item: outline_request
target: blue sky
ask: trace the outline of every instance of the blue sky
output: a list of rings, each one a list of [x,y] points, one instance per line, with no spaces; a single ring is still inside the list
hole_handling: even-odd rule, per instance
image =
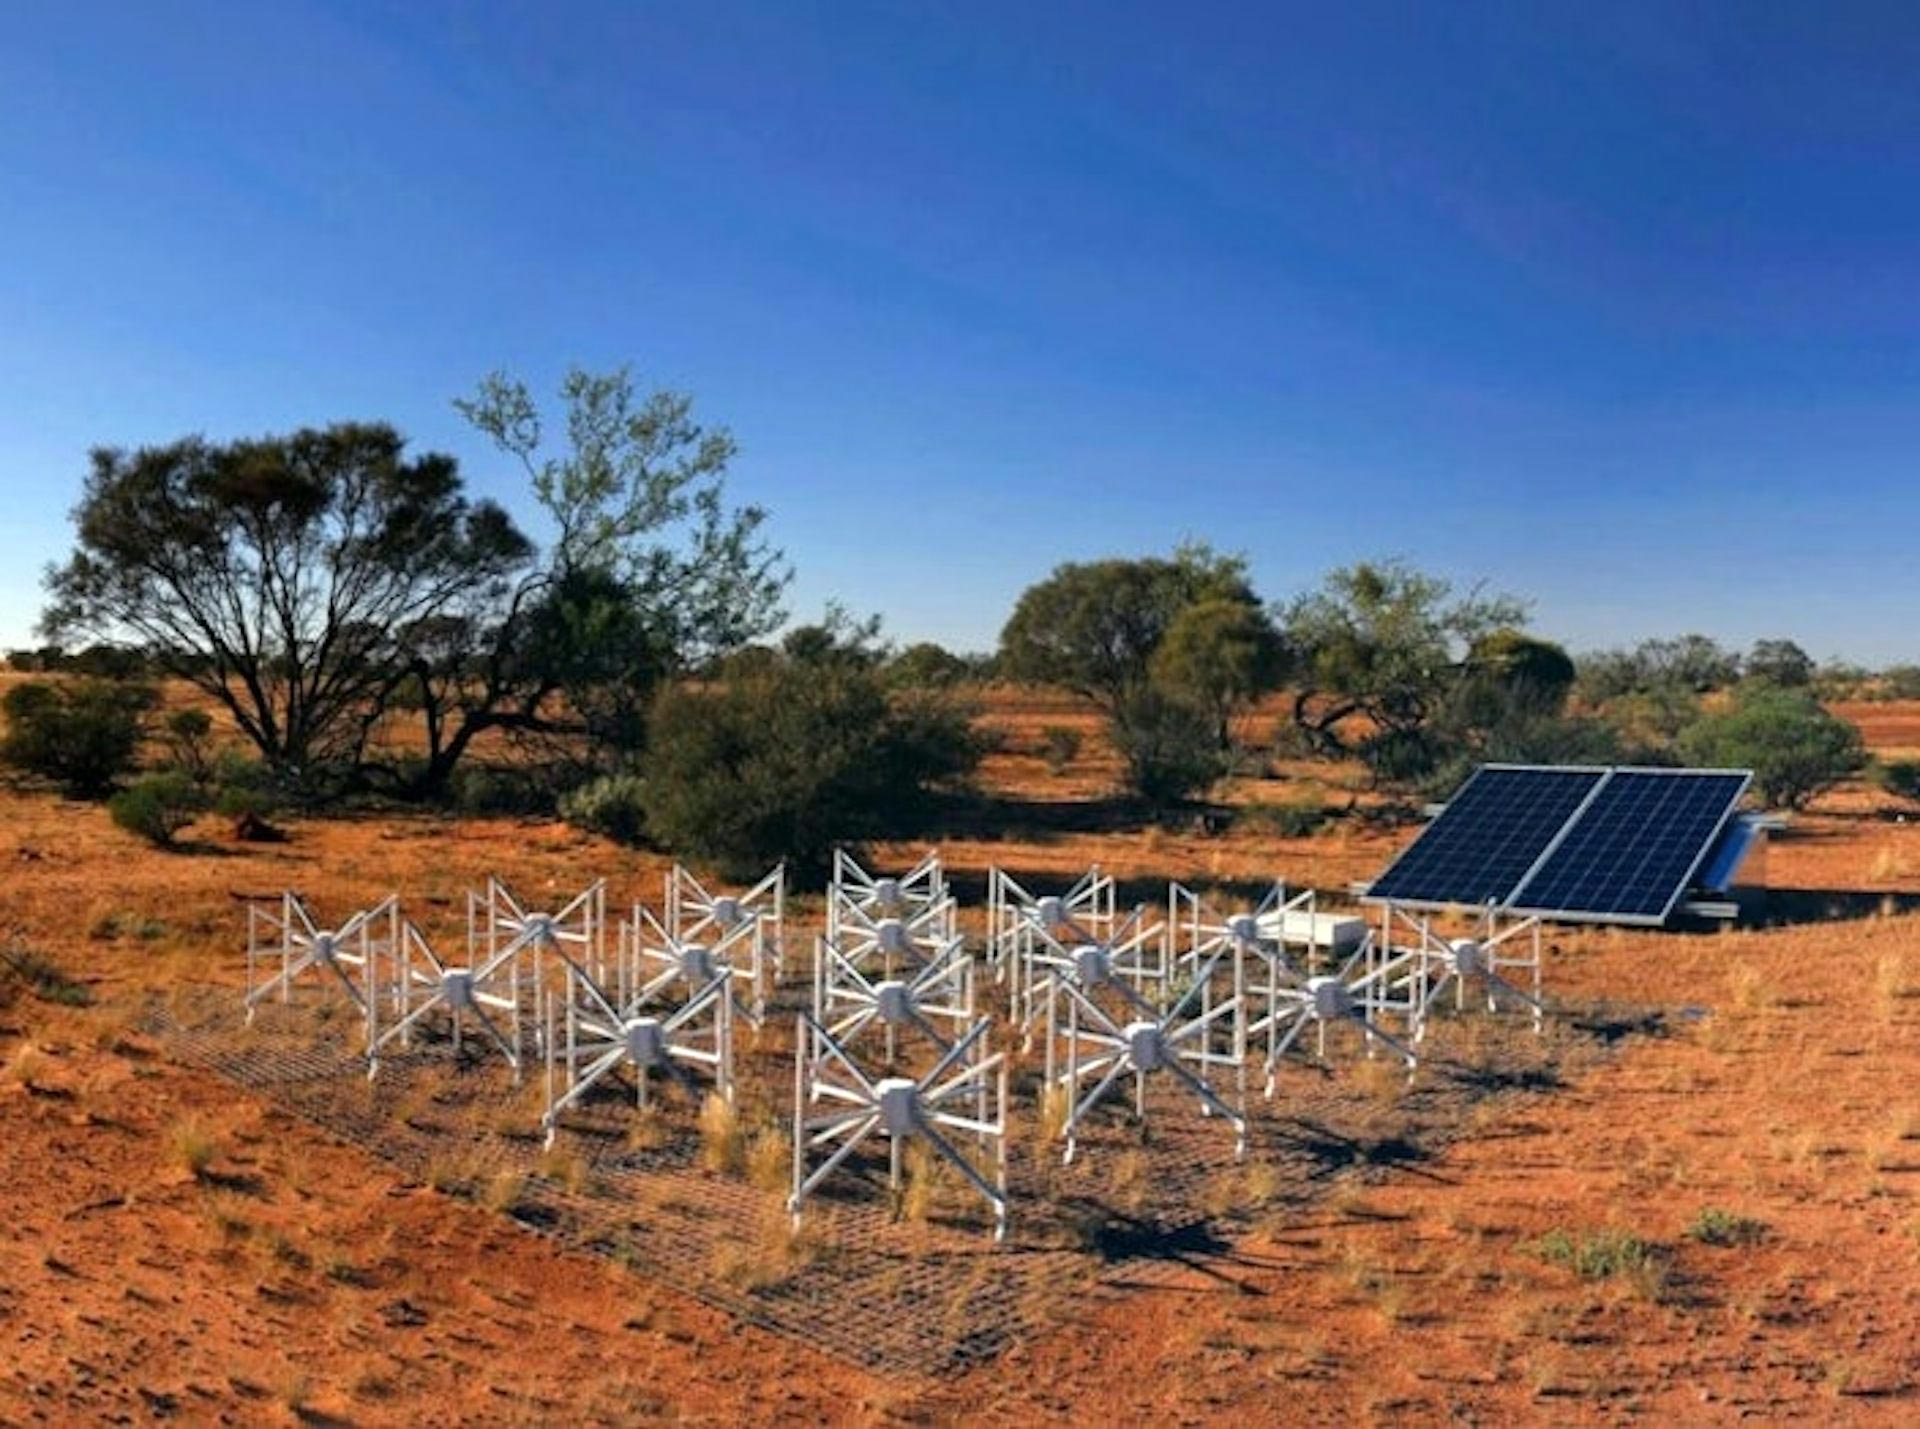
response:
[[[1868,662],[1920,658],[1920,480],[1920,12],[1909,6],[1651,5],[603,4],[169,4],[9,5],[0,80],[0,645],[27,640],[89,448],[377,416],[461,458],[475,487],[523,507],[515,476],[460,424],[449,400],[501,365],[548,389],[568,363],[632,363],[644,379],[687,389],[741,440],[734,492],[770,506],[804,615],[830,597],[885,615],[892,634],[987,648],[1018,591],[1059,561],[1204,539],[1248,553],[1263,591],[1284,598],[1339,562],[1384,553],[1533,597],[1538,627],[1581,648],[1698,628],[1739,644],[1769,634]]]

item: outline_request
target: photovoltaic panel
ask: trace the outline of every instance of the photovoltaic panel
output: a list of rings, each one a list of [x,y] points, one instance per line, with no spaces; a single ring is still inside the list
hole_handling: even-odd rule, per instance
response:
[[[1606,769],[1552,768],[1489,765],[1477,770],[1434,821],[1368,889],[1367,900],[1436,906],[1504,904],[1557,838],[1584,801],[1607,775]]]
[[[1655,770],[1615,769],[1541,864],[1514,894],[1509,908],[1518,913],[1605,921],[1664,924],[1744,792],[1751,775],[1741,771]]]

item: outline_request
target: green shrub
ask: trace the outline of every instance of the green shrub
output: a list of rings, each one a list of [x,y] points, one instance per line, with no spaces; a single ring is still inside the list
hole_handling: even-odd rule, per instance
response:
[[[1794,641],[1783,639],[1764,639],[1756,642],[1743,663],[1747,679],[1766,682],[1779,687],[1807,687],[1812,685],[1818,672],[1814,660]]]
[[[156,701],[152,687],[95,679],[60,682],[32,681],[13,686],[0,702],[7,719],[6,734],[0,741],[0,761],[55,782],[74,797],[103,798],[135,765],[146,717]]]
[[[1229,751],[1221,746],[1215,721],[1207,710],[1148,686],[1130,693],[1117,704],[1112,723],[1114,743],[1124,762],[1128,789],[1155,805],[1177,804],[1206,791],[1229,771]]]
[[[213,758],[209,775],[212,787],[211,806],[223,817],[238,820],[242,819],[267,820],[285,808],[288,802],[286,792],[270,767],[263,761],[245,756],[237,749],[226,749]]]
[[[1082,746],[1082,737],[1079,731],[1069,726],[1047,725],[1040,731],[1040,753],[1050,773],[1057,776],[1063,773],[1067,767],[1078,755]]]
[[[556,810],[555,772],[541,766],[497,767],[478,764],[457,768],[450,779],[449,796],[454,812],[466,817],[489,817],[550,814]]]
[[[29,949],[11,946],[0,948],[0,984],[22,986],[39,1001],[73,1007],[85,1007],[93,1002],[92,994],[86,986],[70,977],[50,959]]]
[[[1630,692],[1593,705],[1593,713],[1613,729],[1628,749],[1671,751],[1681,734],[1699,720],[1701,713],[1700,698],[1685,687],[1666,685],[1653,690]]]
[[[1873,774],[1876,783],[1888,793],[1900,798],[1912,801],[1920,801],[1920,761],[1908,760],[1895,760],[1877,763],[1874,767]]]
[[[188,708],[171,711],[162,723],[162,739],[171,765],[204,786],[212,782],[216,761],[212,743],[213,720],[205,710]]]
[[[562,795],[558,804],[560,815],[574,826],[597,833],[623,844],[636,845],[643,841],[646,829],[644,781],[633,773],[614,773],[592,780]]]
[[[1738,1215],[1720,1208],[1708,1207],[1701,1210],[1688,1230],[1689,1237],[1703,1244],[1724,1248],[1751,1246],[1764,1240],[1768,1229],[1765,1223],[1757,1219]]]
[[[1815,796],[1863,768],[1868,760],[1856,727],[1832,715],[1808,691],[1761,684],[1742,689],[1731,709],[1703,718],[1681,735],[1680,749],[1691,763],[1710,766],[1752,768],[1759,796],[1769,808],[1801,809]]]
[[[1453,702],[1470,706],[1486,702],[1502,714],[1512,708],[1530,715],[1557,715],[1563,711],[1577,675],[1574,661],[1562,647],[1510,627],[1495,630],[1474,641],[1468,655],[1462,685],[1452,695]]]
[[[217,754],[213,764],[212,777],[216,785],[223,788],[238,787],[270,792],[278,791],[279,781],[273,769],[263,760],[249,756],[235,748],[228,748]]]
[[[1419,729],[1383,730],[1363,740],[1356,751],[1376,784],[1392,787],[1422,786],[1446,761],[1449,753],[1442,748],[1438,731]]]
[[[836,842],[908,832],[924,815],[936,790],[962,782],[977,764],[979,748],[966,710],[934,694],[891,695],[872,662],[788,653],[712,684],[672,686],[655,703],[638,791],[649,837],[660,845],[710,863],[724,873],[745,878],[784,858],[805,875],[822,870]]]
[[[141,778],[109,799],[109,812],[117,825],[144,838],[157,847],[171,848],[180,830],[190,824],[206,807],[205,795],[191,778],[176,770]]]
[[[212,799],[213,809],[223,817],[234,819],[248,818],[267,819],[278,810],[279,802],[271,791],[242,785],[230,785],[217,788]]]
[[[1584,1279],[1624,1279],[1655,1299],[1666,1289],[1669,1271],[1669,1254],[1661,1247],[1623,1230],[1606,1229],[1576,1234],[1561,1230],[1551,1231],[1536,1244],[1537,1251],[1545,1261],[1566,1268]]]
[[[970,667],[965,660],[933,642],[921,642],[909,647],[888,661],[885,667],[885,676],[889,683],[898,688],[932,690],[949,689],[971,677]]]

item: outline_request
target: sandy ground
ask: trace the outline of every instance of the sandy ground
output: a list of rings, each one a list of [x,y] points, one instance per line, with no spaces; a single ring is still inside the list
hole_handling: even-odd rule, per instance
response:
[[[0,946],[47,955],[88,992],[87,1008],[0,979],[0,1424],[179,1418],[187,1422],[954,1422],[1438,1419],[1915,1421],[1920,1397],[1920,918],[1897,910],[1920,888],[1920,827],[1861,787],[1828,798],[1770,851],[1769,882],[1842,898],[1851,918],[1696,938],[1591,932],[1565,939],[1548,984],[1566,996],[1623,997],[1669,1010],[1660,1029],[1578,1084],[1487,1123],[1482,1136],[1377,1185],[1342,1190],[1308,1221],[1277,1222],[977,1371],[944,1383],[888,1382],[725,1318],[630,1271],[565,1251],[485,1210],[418,1185],[209,1077],[172,1066],[132,1025],[152,990],[233,972],[242,893],[301,887],[340,907],[400,887],[428,920],[458,926],[460,894],[484,871],[507,869],[528,890],[560,891],[589,867],[626,896],[654,896],[662,864],[548,824],[387,819],[299,823],[285,846],[231,846],[209,825],[202,852],[159,856],[110,826],[101,810],[31,793],[0,794]],[[1345,819],[1307,839],[1102,826],[1073,812],[1060,822],[1022,815],[1017,836],[955,839],[945,849],[962,875],[990,864],[1064,873],[1096,858],[1125,879],[1273,877],[1336,887],[1371,873],[1406,834]],[[1085,710],[1038,701],[993,710],[1008,734],[986,783],[1032,804],[1087,805],[1111,774]],[[1646,1248],[1617,1274],[1584,1276],[1542,1252],[1556,1234],[1570,1241],[1625,1234]],[[1262,779],[1235,788],[1241,802],[1365,802],[1349,774],[1328,780]],[[1862,724],[1885,747],[1920,746],[1920,708],[1869,705]],[[1043,725],[1080,721],[1088,749],[1055,776],[1030,744]],[[1691,1234],[1709,1208],[1747,1224],[1750,1244],[1708,1245]]]

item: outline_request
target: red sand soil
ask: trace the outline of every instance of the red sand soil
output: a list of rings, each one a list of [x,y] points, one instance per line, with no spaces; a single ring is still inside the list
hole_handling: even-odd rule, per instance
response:
[[[1569,937],[1548,973],[1550,992],[1665,1006],[1667,1027],[1571,1088],[1489,1119],[1483,1134],[1378,1186],[1340,1190],[1311,1218],[1265,1225],[1227,1254],[1198,1261],[955,1381],[888,1382],[726,1318],[631,1271],[562,1249],[477,1206],[440,1195],[209,1076],[172,1065],[131,1026],[147,995],[236,958],[240,892],[300,888],[343,906],[396,888],[451,929],[470,881],[499,869],[533,892],[604,872],[620,896],[655,896],[662,864],[544,822],[375,819],[295,823],[290,844],[244,847],[197,829],[218,851],[157,855],[111,826],[101,811],[32,793],[0,794],[0,945],[47,955],[88,988],[94,1005],[68,1008],[0,978],[0,1424],[179,1417],[188,1422],[625,1422],[637,1420],[947,1422],[1439,1419],[1915,1421],[1920,1396],[1920,917],[1893,911],[1899,892],[1920,892],[1920,831],[1876,791],[1858,786],[1825,799],[1771,850],[1767,876],[1775,886],[1863,893],[1864,917],[1695,938],[1591,931]],[[1359,832],[1343,820],[1309,838],[1128,830],[948,844],[955,866],[1070,871],[1096,857],[1122,877],[1273,877],[1334,887],[1371,873],[1407,833]],[[988,785],[1033,801],[1094,798],[1111,783],[1094,722],[1079,705],[1005,699],[990,714],[1010,731]],[[1640,1273],[1586,1279],[1541,1254],[1543,1236],[1627,1232],[1655,1248]],[[1269,778],[1235,790],[1241,802],[1367,798],[1339,771],[1319,785]],[[1057,777],[1022,742],[1047,723],[1083,723],[1088,752]],[[1920,747],[1920,707],[1866,706],[1861,718],[1875,744]],[[1763,1224],[1756,1243],[1721,1248],[1688,1235],[1706,1207]]]

